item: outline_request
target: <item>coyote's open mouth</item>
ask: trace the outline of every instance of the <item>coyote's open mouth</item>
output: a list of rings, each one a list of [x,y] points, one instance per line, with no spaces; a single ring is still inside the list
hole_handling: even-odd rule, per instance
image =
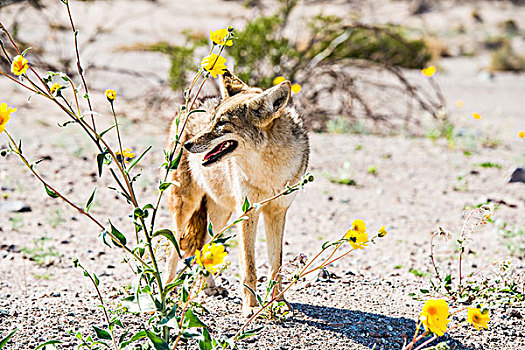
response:
[[[207,166],[212,164],[216,162],[222,157],[227,154],[233,151],[237,146],[238,142],[234,140],[229,140],[223,142],[217,146],[205,155],[203,159],[202,165]]]

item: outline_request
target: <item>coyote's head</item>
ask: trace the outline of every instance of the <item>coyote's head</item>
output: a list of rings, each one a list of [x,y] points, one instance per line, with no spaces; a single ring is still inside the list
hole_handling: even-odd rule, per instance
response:
[[[291,94],[291,85],[288,80],[264,91],[259,88],[250,87],[227,70],[222,77],[221,86],[222,100],[214,110],[207,111],[210,115],[210,125],[183,145],[190,153],[204,153],[202,160],[202,166],[208,166],[237,153],[248,154],[252,151],[260,151],[265,145],[269,137],[268,132],[274,119],[278,118],[286,107]]]

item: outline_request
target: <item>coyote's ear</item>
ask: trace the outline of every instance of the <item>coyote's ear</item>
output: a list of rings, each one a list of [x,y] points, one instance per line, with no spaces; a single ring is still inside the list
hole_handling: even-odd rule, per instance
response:
[[[263,92],[249,101],[248,105],[253,121],[252,121],[256,126],[263,127],[267,126],[274,119],[279,117],[281,112],[286,106],[289,100],[291,92],[291,84],[289,81],[285,81]]]
[[[248,88],[248,85],[246,84],[236,76],[227,70],[222,74],[221,83],[221,94],[223,98],[231,97]]]

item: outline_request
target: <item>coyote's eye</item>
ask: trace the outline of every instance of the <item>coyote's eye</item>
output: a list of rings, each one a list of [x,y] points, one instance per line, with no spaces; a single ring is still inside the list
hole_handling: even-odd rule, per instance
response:
[[[219,120],[216,124],[217,127],[220,127],[226,125],[228,122],[224,120]]]

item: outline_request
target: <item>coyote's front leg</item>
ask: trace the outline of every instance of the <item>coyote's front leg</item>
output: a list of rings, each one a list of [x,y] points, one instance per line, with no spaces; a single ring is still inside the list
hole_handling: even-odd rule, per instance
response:
[[[269,279],[277,281],[277,285],[274,289],[273,297],[277,296],[282,291],[281,282],[281,276],[279,272],[282,265],[282,255],[283,239],[286,214],[288,208],[280,206],[276,203],[268,203],[263,209],[265,228],[266,233],[268,258],[270,266]],[[284,295],[281,295],[277,300],[284,300]]]
[[[242,222],[239,243],[240,269],[241,267],[241,285],[243,304],[242,311],[244,316],[247,317],[253,313],[253,309],[257,304],[255,296],[245,285],[256,291],[256,283],[257,279],[255,261],[255,244],[256,232],[259,214],[253,212],[248,214],[248,218]]]

